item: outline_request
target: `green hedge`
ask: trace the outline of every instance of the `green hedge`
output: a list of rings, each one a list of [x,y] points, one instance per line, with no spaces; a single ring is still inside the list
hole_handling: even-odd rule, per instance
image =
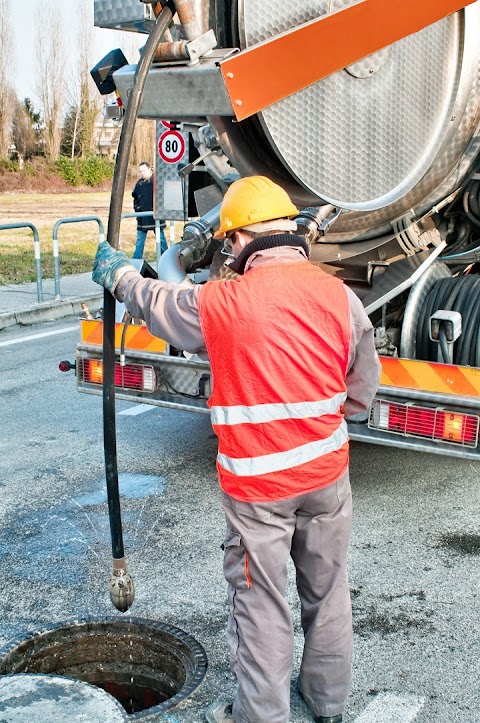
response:
[[[3,170],[8,171],[15,172],[19,170],[19,164],[17,160],[0,159],[0,169]]]
[[[65,156],[60,156],[60,157],[55,164],[57,172],[69,185],[75,186],[80,185],[79,163],[77,159],[72,159]]]
[[[66,156],[61,156],[55,164],[58,172],[61,176],[69,185],[76,186],[82,185],[95,186],[105,180],[113,177],[114,169],[114,162],[101,157],[93,156],[89,156],[84,159],[76,158],[72,159]]]

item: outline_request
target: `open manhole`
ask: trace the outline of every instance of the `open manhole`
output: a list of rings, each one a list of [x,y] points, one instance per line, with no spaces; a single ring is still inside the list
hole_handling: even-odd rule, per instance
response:
[[[61,676],[80,680],[102,688],[118,700],[133,721],[167,710],[186,698],[199,686],[206,673],[207,659],[203,647],[189,634],[178,628],[156,621],[127,617],[123,618],[94,618],[60,623],[48,629],[36,631],[6,644],[0,651],[0,674],[34,673]]]

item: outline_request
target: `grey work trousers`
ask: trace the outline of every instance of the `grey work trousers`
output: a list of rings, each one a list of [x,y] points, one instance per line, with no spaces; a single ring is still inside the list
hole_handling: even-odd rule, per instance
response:
[[[224,573],[227,581],[230,607],[227,628],[227,639],[232,670],[239,683],[233,707],[234,723],[289,723],[290,687],[293,659],[293,627],[289,606],[285,599],[288,556],[292,557],[296,570],[296,583],[301,605],[301,621],[304,633],[304,646],[299,682],[305,700],[316,715],[335,715],[342,712],[351,686],[352,644],[352,614],[346,567],[347,553],[351,529],[352,505],[348,469],[337,482],[322,489],[287,500],[258,503],[243,503],[224,493],[223,500],[227,529],[224,545]]]

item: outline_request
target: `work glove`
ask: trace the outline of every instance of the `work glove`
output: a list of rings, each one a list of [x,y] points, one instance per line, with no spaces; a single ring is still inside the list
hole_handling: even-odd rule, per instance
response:
[[[94,262],[92,277],[93,281],[107,289],[113,294],[121,277],[129,270],[135,271],[134,267],[130,262],[125,253],[114,249],[106,240],[99,244]]]

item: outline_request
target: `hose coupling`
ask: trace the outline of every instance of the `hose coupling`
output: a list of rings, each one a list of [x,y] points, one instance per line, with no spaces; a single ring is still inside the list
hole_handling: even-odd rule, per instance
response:
[[[113,571],[109,583],[109,591],[111,600],[114,606],[121,612],[125,612],[130,608],[134,601],[135,591],[134,583],[133,579],[128,571],[125,558],[113,559]]]
[[[220,203],[200,218],[189,222],[185,225],[182,239],[183,247],[181,255],[193,263],[198,264],[206,257],[209,252],[214,233],[218,228],[220,224]]]
[[[326,205],[318,207],[310,207],[303,209],[299,215],[295,219],[300,234],[305,236],[308,243],[312,244],[325,235],[330,227],[337,219],[343,210],[327,203]]]

